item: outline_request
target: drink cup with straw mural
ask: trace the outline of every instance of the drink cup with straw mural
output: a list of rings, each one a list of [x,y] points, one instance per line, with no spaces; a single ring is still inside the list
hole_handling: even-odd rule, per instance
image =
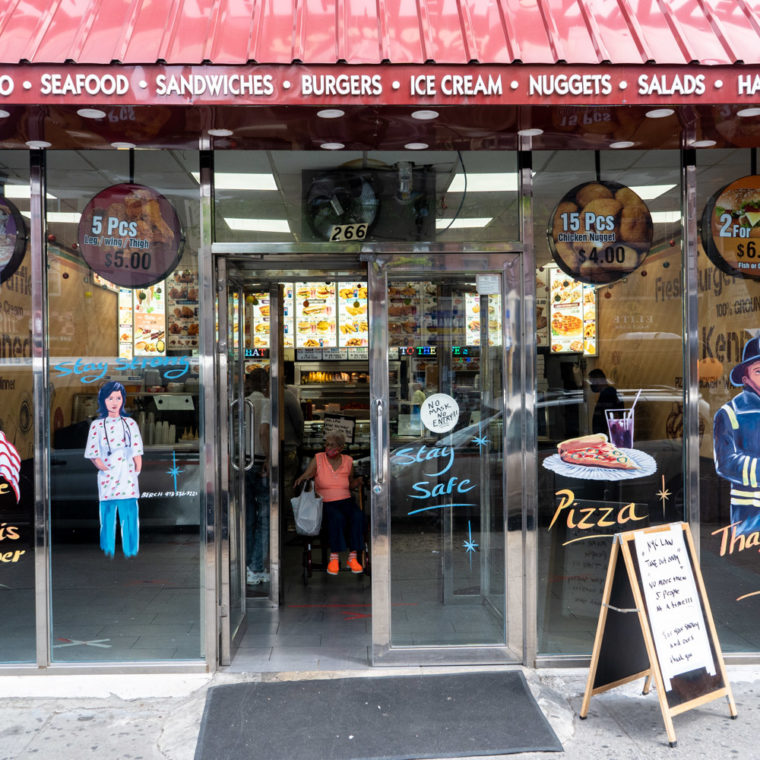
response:
[[[619,448],[633,448],[634,413],[633,409],[629,410],[623,409],[609,409],[605,411],[609,435],[611,443]]]

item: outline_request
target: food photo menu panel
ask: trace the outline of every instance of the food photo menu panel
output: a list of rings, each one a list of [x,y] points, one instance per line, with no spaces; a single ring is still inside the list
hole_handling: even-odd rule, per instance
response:
[[[167,306],[167,312],[170,316],[167,340],[168,348],[172,350],[178,350],[197,349],[199,341],[199,310],[198,275],[196,270],[187,268],[181,269],[177,267],[166,280]]]
[[[165,285],[163,280],[153,285],[133,290],[134,337],[134,356],[166,355],[166,314]]]
[[[296,321],[296,348],[306,348],[337,347],[336,314],[335,298],[336,294],[336,283],[312,282],[296,283],[295,313]]]
[[[366,281],[356,283],[340,283],[338,290],[338,303],[339,347],[367,347],[368,343],[367,285]]]
[[[465,325],[465,345],[470,346],[479,346],[481,337],[481,320],[487,317],[481,313],[481,296],[476,293],[465,293],[466,320]],[[501,345],[501,298],[499,294],[492,294],[487,297],[488,315],[488,337],[490,346]]]
[[[588,355],[596,355],[596,295],[594,287],[575,280],[559,269],[552,267],[549,271],[550,347],[551,353],[584,353]]]

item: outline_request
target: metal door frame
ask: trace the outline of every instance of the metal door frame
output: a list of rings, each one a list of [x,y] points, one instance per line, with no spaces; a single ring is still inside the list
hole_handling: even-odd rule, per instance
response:
[[[525,283],[521,245],[381,245],[341,250],[321,244],[298,246],[287,244],[213,244],[214,274],[219,260],[242,258],[258,261],[263,272],[284,268],[296,261],[299,269],[314,271],[337,266],[350,267],[352,263],[365,262],[369,296],[370,340],[369,358],[370,376],[371,458],[373,488],[379,485],[382,493],[371,493],[372,601],[372,638],[371,663],[377,665],[523,663],[536,621],[526,619],[526,600],[536,582],[526,571],[527,514],[523,485],[531,464],[530,438],[516,431],[526,428],[526,397],[530,397],[531,386],[527,386],[526,341],[523,328]],[[480,271],[502,271],[502,291],[513,320],[514,362],[508,373],[516,385],[511,399],[504,399],[504,409],[510,414],[510,436],[505,420],[504,433],[505,538],[507,534],[507,514],[522,514],[522,527],[514,550],[522,575],[511,578],[511,589],[504,608],[508,610],[504,644],[467,647],[391,647],[390,546],[390,515],[387,486],[389,473],[388,380],[388,338],[386,277],[389,266],[395,271],[420,270],[423,258],[429,271],[458,271],[475,274]],[[215,443],[217,467],[215,471],[217,504],[223,504],[228,497],[219,478],[226,456],[221,443],[227,439],[221,436]],[[223,564],[225,544],[221,539],[216,556],[220,583],[228,565]],[[219,608],[220,652],[225,648],[223,632],[224,606]],[[272,424],[271,429],[273,452],[279,448],[279,427]],[[270,477],[270,497],[279,498],[277,480]],[[270,544],[275,552],[279,552],[279,534],[275,550],[273,522],[270,526]],[[510,584],[510,577],[504,564],[505,586]],[[513,276],[507,277],[507,265],[516,268]],[[273,423],[280,415],[272,406]],[[409,265],[409,254],[414,254],[415,264]],[[495,256],[502,262],[497,268],[493,264]],[[215,397],[222,402],[222,394],[219,388]],[[218,413],[218,423],[225,416]]]
[[[521,664],[524,659],[526,631],[524,587],[525,565],[525,512],[522,500],[525,456],[524,437],[513,433],[524,426],[524,360],[525,342],[522,327],[523,258],[512,249],[498,252],[431,254],[417,252],[416,257],[375,254],[362,256],[369,263],[368,280],[370,327],[370,410],[371,428],[372,555],[372,665],[389,665]],[[505,546],[508,538],[507,519],[509,512],[518,510],[523,517],[519,540],[505,550],[504,644],[498,645],[454,646],[393,646],[391,640],[390,480],[390,458],[387,284],[389,270],[400,275],[424,272],[501,273],[502,295],[506,317],[502,321],[502,345],[514,345],[513,366],[507,367],[507,350],[502,357],[504,422],[502,447],[505,465],[502,474],[505,502],[503,506]],[[507,571],[511,552],[516,552],[522,572],[512,579]],[[508,397],[508,382],[516,385]]]

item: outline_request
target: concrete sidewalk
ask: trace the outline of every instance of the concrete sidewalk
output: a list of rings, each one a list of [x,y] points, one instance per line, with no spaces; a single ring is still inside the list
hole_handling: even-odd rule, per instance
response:
[[[307,678],[379,676],[421,672],[416,668],[373,669],[366,672],[233,674],[221,672],[213,675],[98,675],[0,676],[0,760],[193,760],[208,686],[247,680],[299,680]],[[525,753],[517,757],[534,760],[562,757],[572,760],[663,758],[754,758],[760,756],[755,719],[760,709],[760,669],[753,666],[728,667],[728,675],[740,717],[730,721],[727,702],[723,698],[674,718],[678,747],[669,748],[656,694],[641,695],[642,682],[626,685],[591,699],[589,717],[582,722],[577,716],[585,687],[587,670],[523,670],[538,703],[564,746],[564,753]],[[428,669],[424,672],[452,672],[456,669]],[[484,668],[459,668],[470,672]]]

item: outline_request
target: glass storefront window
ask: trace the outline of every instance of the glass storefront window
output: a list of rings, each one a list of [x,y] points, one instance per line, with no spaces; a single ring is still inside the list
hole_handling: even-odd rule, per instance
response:
[[[597,167],[594,153],[534,153],[535,185],[534,230],[537,251],[536,298],[538,411],[538,616],[540,654],[587,654],[592,646],[613,533],[683,519],[683,418],[684,414],[680,215],[680,168],[678,152],[610,151],[599,154]]]
[[[34,515],[34,435],[33,416],[31,262],[27,239],[29,207],[29,156],[24,151],[0,151],[0,316],[0,602],[3,612],[0,616],[0,663],[32,662],[35,658]]]
[[[511,389],[510,380],[505,381],[505,367],[511,367],[513,343],[512,324],[505,325],[505,300],[500,273],[477,275],[455,272],[407,281],[402,273],[387,280],[390,373],[391,637],[392,646],[496,645],[504,643],[506,620],[505,598],[504,399]],[[415,315],[423,315],[419,324],[415,323]]]
[[[47,234],[50,455],[51,638],[53,662],[186,660],[202,658],[201,611],[202,569],[200,535],[201,498],[199,449],[201,396],[198,382],[199,312],[197,263],[199,195],[193,172],[197,172],[197,154],[172,151],[135,153],[132,179],[128,152],[60,152],[49,155],[47,175]]]
[[[757,487],[757,442],[760,402],[752,375],[753,358],[757,355],[756,339],[760,332],[760,283],[756,274],[745,277],[723,264],[735,255],[734,262],[752,264],[755,257],[755,213],[751,201],[756,181],[738,189],[733,183],[753,173],[751,151],[699,151],[697,169],[697,208],[700,215],[708,204],[716,212],[703,219],[703,239],[717,237],[717,244],[700,245],[698,262],[699,346],[698,352],[699,396],[700,528],[701,566],[723,652],[756,651],[760,646],[757,599],[760,592],[760,567],[756,550],[760,542],[760,491]],[[735,227],[745,231],[737,234]]]
[[[510,241],[518,239],[518,204],[516,154],[512,152],[435,152],[431,151],[373,152],[218,151],[215,155],[216,240],[220,242],[326,242],[347,243],[358,240],[376,243],[429,241],[454,242]]]

